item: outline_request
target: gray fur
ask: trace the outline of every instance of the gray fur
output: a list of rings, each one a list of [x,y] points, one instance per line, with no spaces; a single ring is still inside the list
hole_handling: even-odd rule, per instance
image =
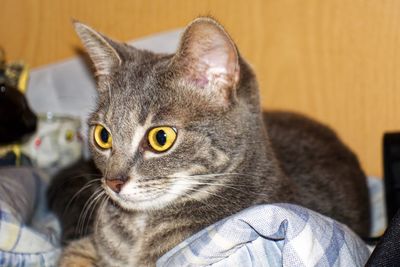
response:
[[[175,55],[162,55],[140,50],[104,38],[94,40],[92,29],[77,22],[76,28],[91,56],[104,48],[110,57],[110,46],[116,51],[116,59],[106,61],[113,63],[109,73],[98,73],[99,98],[97,108],[89,120],[90,132],[89,136],[93,136],[93,127],[101,122],[111,133],[113,138],[113,149],[105,151],[100,149],[90,140],[93,159],[103,175],[103,191],[93,234],[85,239],[71,243],[66,249],[60,262],[60,266],[70,266],[74,264],[108,266],[153,266],[158,258],[181,241],[208,225],[250,206],[263,203],[288,202],[300,204],[346,223],[359,234],[368,234],[368,202],[365,177],[354,154],[342,144],[330,129],[300,115],[274,112],[263,116],[259,102],[258,87],[254,73],[249,66],[239,55],[229,36],[218,23],[209,18],[199,18],[190,25],[183,36],[180,48]],[[168,152],[156,154],[149,151],[146,136],[147,130],[153,126],[176,126],[178,134],[176,142]],[[123,188],[135,185],[136,193],[124,199],[109,189],[105,183],[106,179],[123,179],[127,181]],[[204,74],[212,64],[198,62],[205,51],[215,52],[217,67],[228,65],[222,72],[217,68],[208,76]],[[177,183],[190,186],[184,193],[168,193],[172,184]],[[82,246],[88,246],[88,251],[94,251],[89,255],[82,255]],[[133,202],[129,199],[156,199],[152,201]],[[88,44],[97,44],[95,52]],[[156,201],[167,195],[164,202]],[[214,40],[219,47],[212,47]],[[225,57],[219,53],[230,54]]]

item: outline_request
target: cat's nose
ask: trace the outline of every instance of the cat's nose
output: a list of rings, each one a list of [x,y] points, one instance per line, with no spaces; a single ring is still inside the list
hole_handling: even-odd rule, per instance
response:
[[[117,193],[119,193],[121,190],[123,186],[127,180],[127,178],[123,177],[120,177],[116,178],[107,178],[106,181],[107,186],[112,190]]]

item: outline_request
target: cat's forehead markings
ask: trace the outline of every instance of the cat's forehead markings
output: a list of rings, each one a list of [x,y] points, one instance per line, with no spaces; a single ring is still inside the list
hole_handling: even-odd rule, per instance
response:
[[[112,117],[113,112],[109,109],[111,108],[107,108],[107,109],[104,115],[103,114],[103,118],[102,118],[104,122],[108,122],[111,121],[111,120],[113,116]]]
[[[149,107],[146,105],[142,105],[137,112],[137,122],[142,125],[145,125],[148,120],[149,114]]]
[[[149,115],[146,119],[143,125],[137,125],[133,134],[133,136],[131,142],[131,150],[132,154],[136,154],[138,151],[139,146],[143,138],[146,138],[146,136],[145,136],[148,129],[151,125],[152,115]]]
[[[110,83],[107,83],[107,89],[109,98],[111,99],[112,95],[111,87]]]
[[[136,110],[134,106],[130,109],[124,108],[123,104],[121,104],[121,102],[116,101],[111,105],[109,105],[102,115],[103,115],[102,119],[106,122],[113,124],[119,125],[119,126],[127,124],[128,125],[132,126],[132,124],[137,124],[138,118],[137,110]]]

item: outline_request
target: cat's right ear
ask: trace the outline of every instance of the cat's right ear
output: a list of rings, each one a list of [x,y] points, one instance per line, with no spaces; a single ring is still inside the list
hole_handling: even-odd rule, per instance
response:
[[[122,64],[122,60],[120,55],[116,49],[116,43],[110,39],[86,25],[82,23],[77,21],[73,21],[74,28],[86,49],[94,65],[96,72],[96,76],[109,75],[117,67]]]
[[[240,72],[239,59],[239,55],[235,45],[230,36],[218,22],[209,17],[201,17],[196,19],[187,27],[182,36],[179,47],[173,59],[172,65],[175,69],[181,79],[187,87],[195,88],[195,90],[201,94],[211,97],[218,105],[225,106],[229,106],[236,98],[236,88],[239,81]]]

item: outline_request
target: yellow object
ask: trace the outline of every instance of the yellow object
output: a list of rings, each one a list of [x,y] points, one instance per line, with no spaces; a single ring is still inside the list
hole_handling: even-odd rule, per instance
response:
[[[28,81],[29,75],[29,69],[28,65],[24,64],[21,64],[22,68],[21,72],[18,79],[18,84],[17,86],[19,90],[23,93],[25,93],[27,88]]]
[[[105,127],[99,124],[95,126],[94,134],[94,138],[95,142],[100,148],[104,149],[108,149],[112,147],[112,139],[111,135]]]
[[[176,139],[177,134],[175,129],[171,127],[165,126],[161,126],[163,127],[156,127],[150,130],[148,134],[148,138],[149,144],[151,148],[158,152],[163,152],[168,150],[174,143]]]
[[[23,95],[26,91],[28,82],[29,74],[29,69],[27,65],[21,61],[15,61],[17,62],[13,62],[5,64],[5,75],[6,83],[10,86],[18,88]]]
[[[12,151],[15,155],[16,159],[15,162],[15,166],[20,166],[21,164],[21,148],[19,144],[9,144],[11,145],[1,146],[0,149],[0,157],[2,157],[6,155],[7,154]]]
[[[67,130],[67,132],[65,134],[65,139],[70,142],[73,140],[74,136],[74,132],[71,130]]]

